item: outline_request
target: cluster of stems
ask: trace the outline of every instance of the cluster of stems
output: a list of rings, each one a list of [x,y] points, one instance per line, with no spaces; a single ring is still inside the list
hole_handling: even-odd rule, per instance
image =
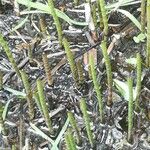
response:
[[[107,50],[106,41],[104,41],[106,40],[102,41],[101,46],[104,59],[105,63],[107,76],[108,90],[108,96],[107,105],[110,106],[112,105],[112,87],[113,81],[112,77],[111,64],[108,53],[107,54]]]
[[[46,105],[46,101],[44,93],[44,88],[41,80],[39,78],[37,81],[37,87],[38,91],[39,99],[43,114],[46,124],[50,132],[52,132],[52,126],[51,121],[48,110],[48,106]]]
[[[88,138],[90,143],[93,148],[94,145],[94,140],[92,132],[90,126],[90,118],[87,112],[87,108],[85,99],[82,98],[80,101],[80,108],[82,112],[85,125]]]
[[[97,78],[94,62],[94,58],[92,54],[93,53],[90,53],[89,58],[90,67],[92,78],[92,79],[94,86],[95,91],[97,95],[98,102],[99,106],[100,120],[102,124],[104,118],[103,113],[103,105],[101,92],[101,88],[97,80]]]
[[[14,58],[13,57],[12,53],[8,46],[8,44],[4,39],[1,33],[0,34],[0,44],[3,48],[10,62],[16,73],[18,77],[20,77],[20,73],[17,65]]]
[[[81,137],[80,132],[75,119],[72,112],[68,112],[68,117],[71,125],[76,134],[77,143],[78,145],[81,144]]]
[[[50,9],[51,13],[55,23],[58,35],[58,38],[60,46],[62,46],[62,28],[58,17],[56,13],[54,5],[53,0],[48,0],[48,5]]]
[[[29,83],[27,74],[23,71],[20,71],[21,76],[23,84],[24,85],[27,97],[27,101],[29,110],[29,117],[31,121],[34,117],[35,112],[34,111],[34,106],[32,92],[30,83]]]
[[[133,81],[131,77],[129,77],[128,80],[128,87],[129,93],[128,108],[128,137],[127,138],[130,143],[132,139],[131,140],[132,136],[133,124]]]

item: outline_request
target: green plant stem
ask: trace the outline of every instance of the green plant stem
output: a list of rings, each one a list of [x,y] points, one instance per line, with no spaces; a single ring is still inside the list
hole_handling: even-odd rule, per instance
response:
[[[72,112],[68,112],[68,114],[67,112],[70,123],[72,127],[75,131],[77,139],[77,142],[80,146],[81,142],[81,138],[80,134],[79,129],[77,126],[77,124]]]
[[[27,101],[29,109],[29,116],[31,121],[34,117],[34,113],[35,115],[34,110],[34,106],[32,96],[31,86],[28,80],[28,76],[27,75],[24,71],[20,71],[21,76],[23,84],[24,84],[25,89],[27,96]]]
[[[90,143],[93,148],[94,145],[94,141],[92,132],[90,126],[90,118],[87,112],[87,109],[85,99],[82,98],[80,101],[80,108],[83,114],[84,123],[86,128],[86,130],[88,137]]]
[[[142,72],[141,61],[141,57],[139,53],[138,52],[136,57],[137,61],[137,77],[136,90],[137,96],[136,94],[135,106],[135,110],[138,111],[139,105],[139,101],[141,89],[141,80]]]
[[[145,33],[145,25],[146,11],[146,0],[141,0],[141,32],[144,33]]]
[[[105,62],[107,76],[108,88],[108,98],[107,105],[110,106],[111,106],[113,102],[112,101],[112,87],[113,81],[112,76],[111,65],[108,53],[107,54],[107,50],[106,41],[102,41],[101,46],[103,55]]]
[[[79,0],[74,0],[75,7],[76,6],[79,4]]]
[[[38,92],[40,103],[42,110],[45,120],[45,121],[50,132],[52,131],[51,119],[50,118],[47,105],[46,104],[46,100],[44,94],[44,88],[42,84],[42,82],[39,78],[37,81],[37,86]]]
[[[147,67],[150,67],[150,0],[147,0],[147,52],[146,61]]]
[[[16,73],[18,77],[20,77],[20,73],[17,65],[14,59],[11,51],[8,46],[8,44],[4,39],[1,33],[0,34],[0,44],[3,48],[10,62]]]
[[[104,31],[104,36],[107,36],[108,34],[108,19],[105,6],[105,1],[103,0],[99,0],[99,2],[101,13],[100,15],[102,15],[102,17],[104,28],[103,33]]]
[[[75,142],[72,131],[70,128],[67,130],[66,136],[65,134],[65,138],[67,149],[68,150],[77,150]]]
[[[66,38],[63,38],[63,43],[64,47],[67,57],[71,70],[72,74],[76,84],[78,84],[78,74],[77,69],[74,58],[73,54],[70,49],[70,46]]]
[[[48,5],[50,9],[52,15],[55,23],[58,35],[58,38],[60,46],[62,46],[62,30],[60,22],[58,17],[55,11],[55,9],[54,5],[53,0],[48,0]]]
[[[130,143],[131,141],[131,139],[133,127],[133,81],[131,77],[129,77],[128,80],[128,87],[129,93],[128,108],[128,138],[127,138]]]
[[[89,56],[90,67],[92,76],[92,80],[94,85],[95,93],[96,91],[99,106],[100,120],[102,124],[104,118],[103,115],[103,105],[101,93],[101,88],[98,82],[96,73],[95,68],[94,62],[94,58],[92,54],[92,52]]]

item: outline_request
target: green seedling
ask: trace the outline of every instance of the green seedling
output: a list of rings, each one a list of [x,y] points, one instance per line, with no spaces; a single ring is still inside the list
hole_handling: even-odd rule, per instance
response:
[[[0,44],[3,48],[10,62],[16,73],[18,77],[20,77],[20,73],[17,65],[14,58],[13,57],[12,53],[8,46],[8,44],[4,39],[1,33],[0,34]]]
[[[112,87],[113,81],[112,76],[111,65],[108,53],[107,54],[107,50],[106,41],[102,41],[101,46],[104,59],[105,63],[107,76],[108,90],[108,96],[107,105],[110,106],[111,106],[113,102],[112,101]]]
[[[68,132],[65,134],[65,139],[67,150],[77,150],[75,142],[72,131],[70,128],[66,131]]]
[[[63,38],[63,43],[64,47],[67,57],[71,70],[73,76],[73,80],[74,79],[76,84],[78,84],[78,74],[77,69],[74,58],[73,53],[71,52],[69,43],[66,38]]]
[[[107,36],[108,34],[108,19],[106,10],[105,5],[105,1],[103,0],[99,0],[100,10],[101,10],[100,15],[102,15],[103,24],[104,28],[103,33],[104,31],[104,36]]]
[[[138,52],[136,57],[137,61],[137,79],[136,88],[136,92],[135,107],[136,112],[137,111],[139,107],[139,102],[141,90],[141,82],[142,70],[141,61],[141,57],[139,53]]]
[[[57,16],[53,1],[54,0],[48,0],[48,5],[50,9],[51,13],[51,14],[53,17],[56,27],[58,35],[58,38],[60,46],[62,46],[62,29],[58,16]]]
[[[133,39],[135,42],[136,43],[145,42],[146,36],[145,34],[141,33],[137,36],[134,36]]]
[[[78,60],[76,64],[78,73],[79,84],[83,84],[84,80],[83,71],[83,67],[81,63],[81,60]]]
[[[29,83],[27,74],[23,71],[20,71],[21,76],[23,84],[24,84],[25,89],[27,97],[27,101],[29,110],[29,115],[31,121],[34,117],[35,112],[34,111],[34,107],[32,95],[32,92],[30,83]]]
[[[80,101],[80,108],[82,112],[85,126],[86,127],[86,131],[88,136],[89,141],[92,147],[94,146],[94,140],[92,132],[90,126],[90,118],[87,112],[87,108],[85,99],[82,98]]]
[[[42,110],[45,121],[50,132],[52,131],[51,119],[50,118],[47,105],[46,104],[46,100],[44,94],[44,88],[41,80],[39,78],[37,81],[37,86],[38,92],[40,103]]]
[[[46,72],[47,81],[49,86],[53,84],[53,81],[50,68],[48,60],[47,55],[45,52],[42,56],[44,66],[45,74]]]
[[[100,120],[102,124],[104,118],[103,111],[103,105],[101,92],[101,88],[98,82],[94,63],[94,58],[92,54],[90,54],[89,57],[90,68],[92,77],[92,80],[94,85],[94,89],[97,95],[98,102],[99,106]]]
[[[129,77],[128,80],[128,86],[129,94],[128,109],[128,135],[127,139],[130,143],[131,142],[131,138],[133,131],[132,133],[133,127],[133,81],[131,77]]]
[[[75,119],[72,112],[68,112],[68,114],[67,112],[70,123],[76,134],[77,144],[79,144],[80,146],[81,142],[81,137],[80,132]]]
[[[145,33],[145,25],[146,11],[146,0],[141,0],[141,32],[144,33]]]
[[[147,67],[150,67],[150,0],[147,0],[147,52],[146,61]]]

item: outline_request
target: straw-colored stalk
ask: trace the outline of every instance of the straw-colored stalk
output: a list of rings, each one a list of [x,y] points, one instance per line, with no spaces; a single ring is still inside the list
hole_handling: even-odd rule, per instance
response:
[[[48,85],[52,85],[53,83],[53,81],[50,68],[49,63],[47,56],[46,52],[45,54],[44,52],[42,56],[44,67],[44,69],[45,71],[48,84]]]

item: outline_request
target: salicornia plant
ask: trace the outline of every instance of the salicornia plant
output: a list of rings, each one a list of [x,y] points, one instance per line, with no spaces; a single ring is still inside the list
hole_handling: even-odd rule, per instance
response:
[[[105,63],[107,76],[108,90],[108,96],[107,105],[110,106],[112,105],[112,86],[113,82],[112,77],[111,65],[108,53],[107,54],[107,50],[106,41],[104,41],[106,40],[102,41],[101,46],[104,59]]]
[[[75,142],[72,131],[70,128],[66,131],[68,132],[65,134],[65,139],[67,150],[77,150]]]
[[[77,143],[80,144],[81,144],[81,137],[80,132],[75,119],[72,112],[68,112],[68,114],[67,112],[70,123],[76,134]]]
[[[94,62],[94,58],[92,54],[93,53],[90,53],[89,58],[90,67],[92,78],[92,79],[94,86],[95,91],[97,95],[98,103],[99,106],[100,120],[102,124],[104,118],[103,113],[103,105],[101,92],[101,88],[98,82],[96,73],[95,68]]]
[[[8,44],[4,39],[1,33],[0,34],[0,44],[3,48],[8,58],[11,63],[11,64],[15,71],[18,77],[20,77],[20,73],[17,65],[14,58],[13,57],[12,53],[8,46]]]
[[[35,112],[34,111],[34,106],[32,92],[30,83],[29,83],[27,74],[23,71],[20,71],[21,76],[23,84],[25,88],[27,100],[29,111],[29,116],[31,121],[34,117]]]
[[[132,133],[133,127],[133,81],[131,77],[129,77],[128,80],[128,87],[129,93],[128,108],[128,137],[127,138],[129,142],[131,142],[131,138],[133,131]]]
[[[89,141],[92,147],[94,146],[94,141],[93,134],[90,127],[90,118],[87,112],[87,108],[85,99],[82,98],[80,101],[80,108],[82,112],[85,125],[87,134],[88,136]]]
[[[58,39],[60,44],[61,47],[62,45],[62,28],[58,17],[55,11],[55,9],[54,5],[53,0],[48,0],[48,5],[50,9],[52,15],[55,23],[58,35]]]
[[[147,0],[147,52],[146,61],[147,67],[150,67],[150,0]]]
[[[100,11],[101,14],[99,15],[102,15],[103,24],[104,28],[103,33],[104,31],[104,36],[107,36],[108,32],[108,19],[106,10],[105,5],[105,1],[103,0],[99,0],[99,2],[101,13]],[[101,21],[101,20],[100,19],[100,21]]]
[[[141,90],[141,80],[142,72],[141,61],[141,57],[139,53],[138,52],[136,57],[137,65],[137,79],[136,88],[136,92],[135,107],[136,112],[137,111],[139,107],[139,101]]]
[[[47,56],[46,52],[45,54],[44,52],[42,56],[44,67],[44,69],[46,74],[48,85],[52,85],[53,81],[50,68]]]
[[[45,121],[48,128],[51,133],[52,129],[51,120],[50,118],[48,110],[48,106],[46,104],[46,100],[44,94],[44,88],[41,80],[39,78],[37,81],[37,86],[38,92],[40,103],[42,110]]]
[[[78,74],[76,65],[73,54],[70,49],[69,44],[69,43],[66,38],[63,38],[63,43],[64,47],[67,57],[71,70],[72,74],[76,84],[78,83]]]

